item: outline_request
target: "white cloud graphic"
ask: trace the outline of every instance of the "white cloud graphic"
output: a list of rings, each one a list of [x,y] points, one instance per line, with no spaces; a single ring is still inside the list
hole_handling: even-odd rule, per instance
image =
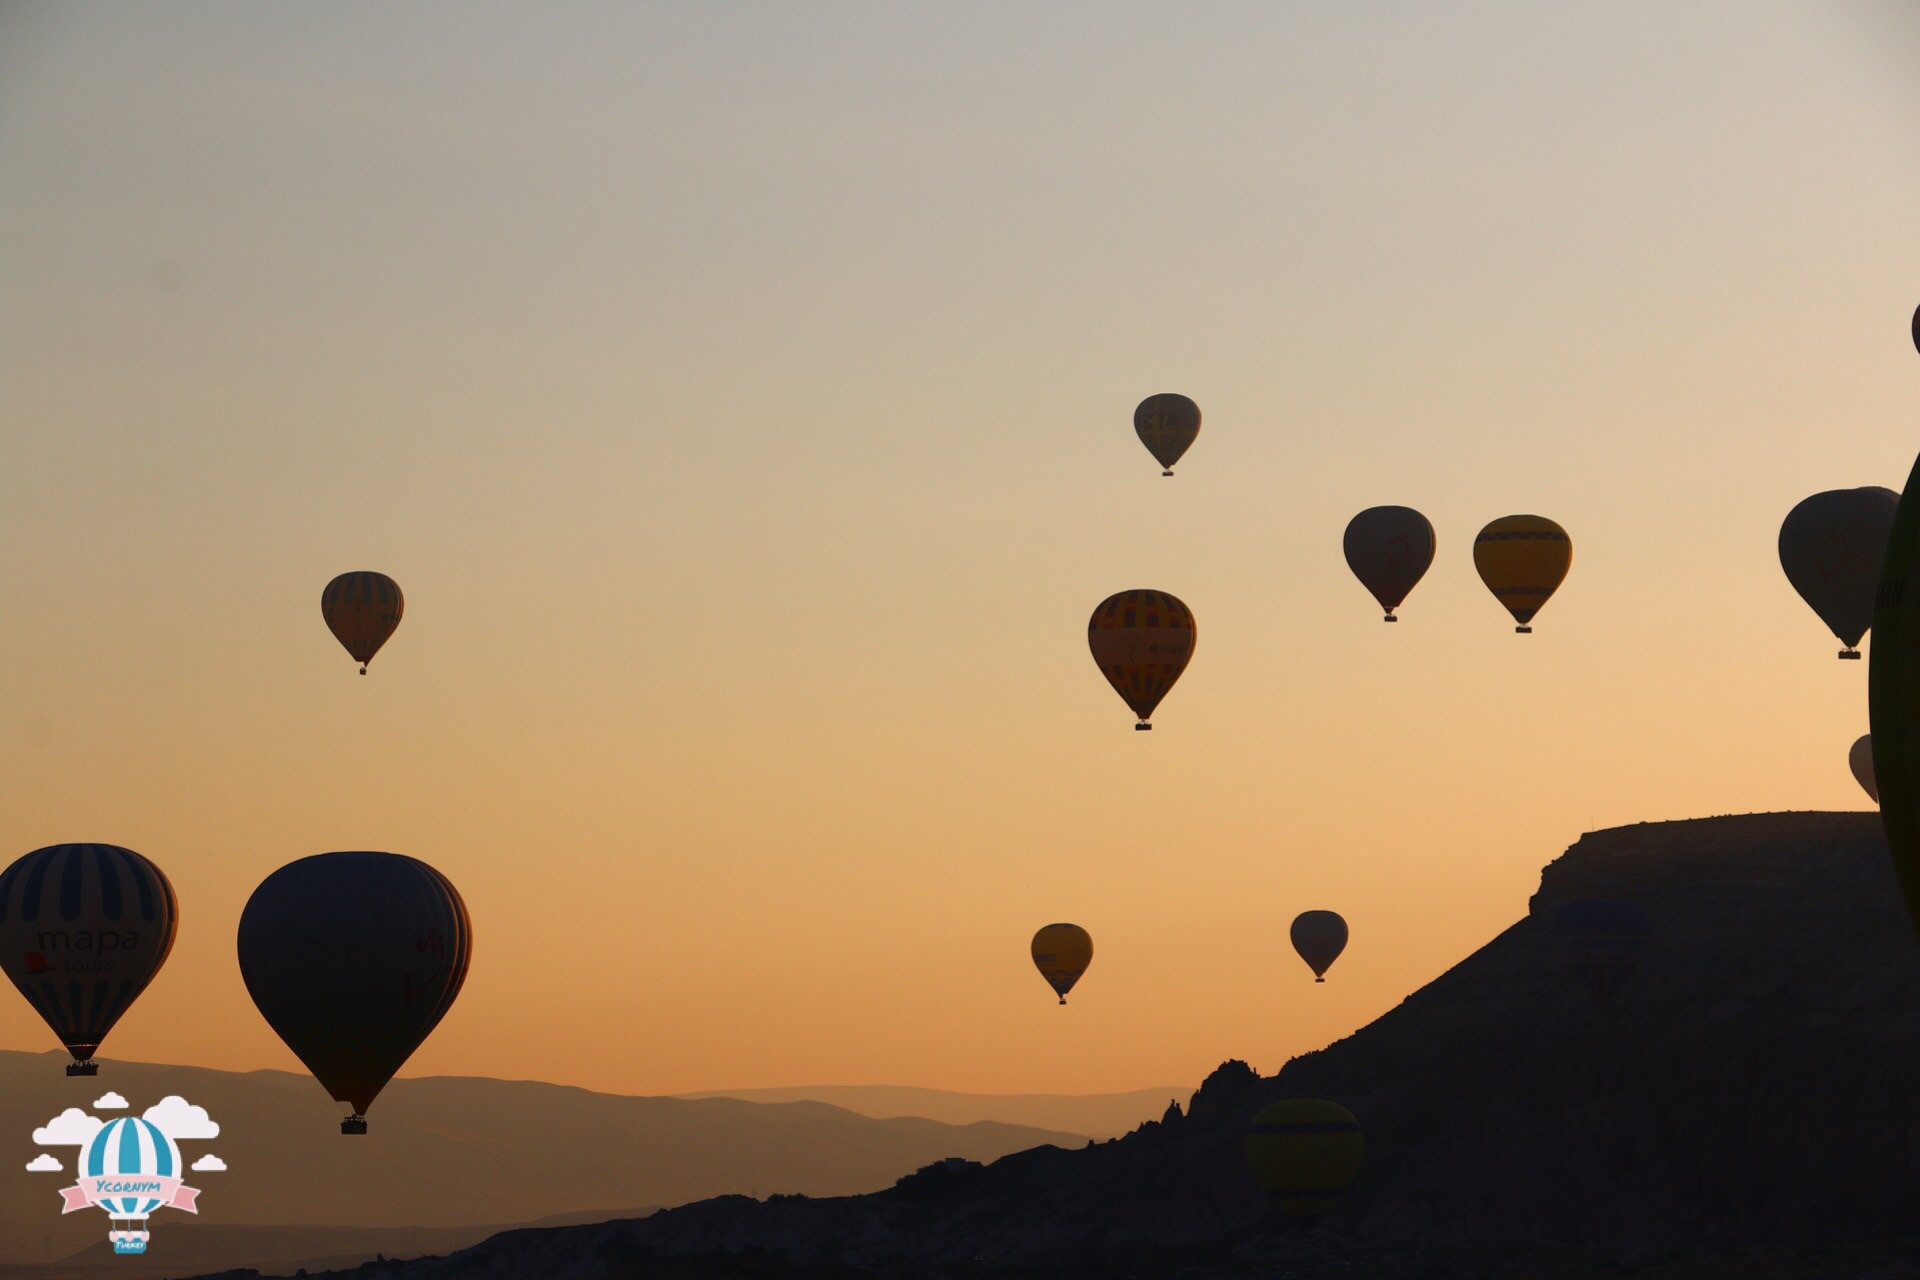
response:
[[[125,1109],[130,1105],[125,1098],[117,1093],[111,1091],[94,1101],[92,1105],[96,1109]]]
[[[227,1164],[219,1157],[210,1153],[197,1160],[190,1166],[193,1171],[227,1171]]]
[[[169,1095],[143,1113],[143,1118],[153,1123],[169,1136],[177,1140],[210,1139],[220,1136],[219,1124],[212,1122],[205,1108],[190,1104],[181,1095]]]
[[[34,1160],[25,1166],[26,1171],[33,1172],[59,1172],[63,1167],[60,1161],[51,1155],[43,1153]]]
[[[103,1121],[77,1108],[68,1108],[43,1127],[33,1131],[33,1142],[40,1146],[86,1145],[104,1125]]]

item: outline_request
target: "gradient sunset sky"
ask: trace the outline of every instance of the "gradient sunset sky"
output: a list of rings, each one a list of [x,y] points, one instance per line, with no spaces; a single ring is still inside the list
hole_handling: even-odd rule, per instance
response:
[[[1760,809],[1863,808],[1845,753],[1866,726],[1865,676],[1784,582],[1774,544],[1787,509],[1816,489],[1903,484],[1920,442],[1920,367],[1907,332],[1920,291],[1920,7],[1904,3],[1061,4],[5,4],[0,21],[0,865],[44,843],[108,840],[154,858],[181,896],[179,943],[103,1056],[300,1070],[252,1007],[235,968],[235,926],[253,886],[283,862],[328,849],[385,849],[429,860],[462,890],[476,923],[475,963],[457,1006],[404,1073],[531,1077],[629,1093],[831,1082],[1077,1093],[1188,1082],[1235,1055],[1265,1072],[1370,1020],[1522,915],[1542,866],[1587,829]],[[1086,617],[1106,594],[1135,586],[1175,592],[1198,619],[1195,660],[1143,735],[1087,655]],[[1473,574],[1473,532],[1515,511],[1558,519],[1576,547],[1568,582],[1523,638]],[[1347,518],[1381,502],[1419,507],[1438,529],[1438,562],[1389,628],[1340,556]],[[320,621],[323,584],[356,568],[388,572],[406,590],[406,621],[363,679]],[[1160,390],[1192,395],[1206,425],[1170,481],[1132,435],[1132,406]],[[1031,932],[1057,919],[1092,931],[1094,966],[1062,1010],[1027,959]],[[1288,947],[1287,922],[1309,907],[1341,910],[1354,941],[1321,987]],[[0,991],[0,1048],[57,1048],[24,1001]]]

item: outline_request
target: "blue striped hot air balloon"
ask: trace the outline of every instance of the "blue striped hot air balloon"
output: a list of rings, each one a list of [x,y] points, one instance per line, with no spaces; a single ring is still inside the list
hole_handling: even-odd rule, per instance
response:
[[[110,844],[79,843],[50,846],[28,853],[0,873],[0,967],[75,1058],[68,1075],[95,1075],[92,1055],[121,1016],[152,980],[170,953],[177,926],[178,907],[173,888],[158,867],[138,853]]]
[[[139,1117],[124,1117],[105,1124],[86,1147],[78,1168],[80,1177],[120,1179],[132,1186],[144,1186],[162,1179],[182,1177],[183,1166],[180,1151],[172,1139],[150,1121]],[[103,1196],[96,1202],[114,1219],[144,1220],[168,1200],[155,1189],[128,1194]]]

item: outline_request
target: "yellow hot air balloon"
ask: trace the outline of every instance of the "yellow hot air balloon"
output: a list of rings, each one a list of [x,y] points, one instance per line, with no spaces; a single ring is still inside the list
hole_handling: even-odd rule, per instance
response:
[[[1491,592],[1515,619],[1517,633],[1531,633],[1530,621],[1563,581],[1571,564],[1571,541],[1563,528],[1550,519],[1534,515],[1512,515],[1492,521],[1476,537],[1473,554],[1477,570]]]
[[[367,664],[397,628],[405,607],[399,586],[386,575],[368,570],[337,575],[324,589],[322,603],[323,617],[336,638],[361,665],[361,674],[366,674]]]
[[[1201,425],[1201,413],[1194,400],[1176,393],[1162,393],[1150,396],[1138,405],[1134,414],[1136,433],[1152,455],[1164,467],[1163,476],[1173,476],[1172,467],[1196,439]]]
[[[1356,1179],[1364,1158],[1364,1136],[1354,1114],[1335,1102],[1310,1099],[1291,1099],[1268,1105],[1255,1116],[1244,1141],[1248,1165],[1261,1186],[1278,1200],[1286,1214],[1317,1217],[1328,1212]]]
[[[1066,1003],[1065,996],[1072,989],[1089,965],[1092,957],[1092,942],[1089,934],[1077,925],[1066,923],[1055,923],[1043,927],[1035,934],[1031,944],[1032,960],[1042,975],[1057,994],[1062,1005]]]
[[[1088,624],[1088,645],[1103,674],[1138,717],[1137,730],[1149,730],[1152,712],[1181,675],[1193,652],[1197,635],[1194,617],[1185,604],[1166,592],[1140,589],[1116,593],[1097,606]]]

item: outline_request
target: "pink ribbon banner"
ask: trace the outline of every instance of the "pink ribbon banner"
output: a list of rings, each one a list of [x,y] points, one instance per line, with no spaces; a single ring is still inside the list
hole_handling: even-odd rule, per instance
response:
[[[107,1175],[79,1179],[76,1185],[60,1190],[64,1200],[63,1214],[99,1205],[106,1198],[141,1197],[158,1199],[163,1207],[170,1207],[197,1214],[196,1198],[200,1193],[200,1189],[185,1186],[179,1178],[138,1175]]]

